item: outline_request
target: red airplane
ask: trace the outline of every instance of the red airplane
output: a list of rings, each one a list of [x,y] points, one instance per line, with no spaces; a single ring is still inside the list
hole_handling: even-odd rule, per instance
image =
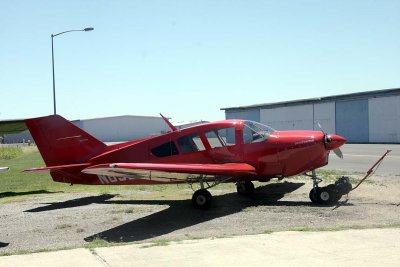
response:
[[[193,193],[192,202],[196,208],[205,209],[211,205],[212,197],[208,189],[221,183],[230,182],[236,183],[238,193],[242,195],[251,195],[255,191],[253,181],[267,182],[273,178],[282,178],[312,171],[313,188],[310,192],[310,198],[314,203],[327,204],[337,202],[344,193],[343,186],[337,185],[318,187],[320,180],[315,174],[315,169],[327,165],[330,150],[334,150],[337,155],[342,156],[339,148],[347,141],[342,136],[316,131],[277,131],[265,125],[252,121],[235,119],[203,124],[179,130],[174,127],[166,118],[161,115],[172,130],[162,135],[111,145],[105,144],[59,115],[27,119],[26,124],[35,141],[47,167],[30,169],[25,171],[50,171],[53,181],[74,184],[109,185],[131,185],[185,183],[199,183],[201,188]],[[349,188],[348,180],[342,182]]]

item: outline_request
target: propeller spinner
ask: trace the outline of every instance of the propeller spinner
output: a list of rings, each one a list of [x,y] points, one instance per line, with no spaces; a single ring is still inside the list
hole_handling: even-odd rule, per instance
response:
[[[318,126],[323,133],[323,141],[325,146],[327,150],[333,150],[333,151],[339,158],[343,159],[343,154],[340,148],[346,141],[347,140],[343,137],[338,135],[332,134],[327,134],[323,129],[320,124],[321,123],[317,123]]]

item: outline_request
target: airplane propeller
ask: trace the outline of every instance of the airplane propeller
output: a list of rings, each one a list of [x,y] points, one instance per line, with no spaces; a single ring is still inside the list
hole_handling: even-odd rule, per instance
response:
[[[341,159],[343,159],[343,154],[340,148],[337,148],[332,151],[336,154],[334,155],[336,155]]]
[[[332,140],[330,136],[325,132],[319,122],[317,122],[317,124],[320,129],[324,135],[323,138],[324,144],[325,146],[330,143],[332,142]],[[338,156],[341,159],[343,159],[343,154],[340,148],[335,148],[337,149],[333,149],[333,151],[337,157]]]

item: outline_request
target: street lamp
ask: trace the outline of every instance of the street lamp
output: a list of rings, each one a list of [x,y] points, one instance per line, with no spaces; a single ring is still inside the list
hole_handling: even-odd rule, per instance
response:
[[[85,28],[80,30],[70,30],[62,32],[55,34],[51,34],[52,50],[52,65],[53,83],[53,100],[54,110],[54,114],[56,114],[56,101],[55,86],[55,82],[54,65],[54,52],[53,39],[54,37],[65,33],[77,31],[91,31],[95,29],[90,27],[89,28]]]

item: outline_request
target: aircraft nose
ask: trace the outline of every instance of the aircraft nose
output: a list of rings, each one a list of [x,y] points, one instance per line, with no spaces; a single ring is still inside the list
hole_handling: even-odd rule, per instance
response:
[[[328,150],[332,150],[340,147],[344,144],[345,144],[347,140],[343,137],[338,135],[332,134],[328,134],[330,135],[327,135],[326,143],[326,147]]]

